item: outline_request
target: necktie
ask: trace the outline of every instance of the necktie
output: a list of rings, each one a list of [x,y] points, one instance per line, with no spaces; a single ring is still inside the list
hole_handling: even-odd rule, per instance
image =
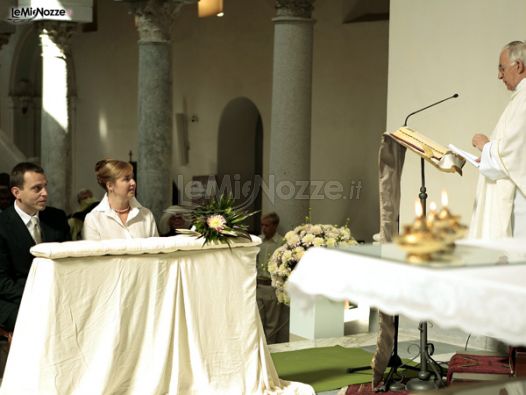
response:
[[[35,241],[36,244],[38,244],[42,242],[41,230],[40,229],[38,218],[36,216],[32,216],[34,217],[31,217],[32,229],[33,237]]]

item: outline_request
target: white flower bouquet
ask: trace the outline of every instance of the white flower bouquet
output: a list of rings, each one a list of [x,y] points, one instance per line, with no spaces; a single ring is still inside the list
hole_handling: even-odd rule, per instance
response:
[[[306,223],[295,228],[294,230],[287,232],[284,238],[285,243],[274,252],[269,261],[268,266],[268,270],[271,275],[272,285],[275,289],[278,300],[281,303],[289,304],[290,300],[284,288],[284,286],[291,272],[307,250],[311,247],[335,247],[341,245],[353,245],[357,243],[351,235],[351,232],[348,226],[338,226],[323,224],[314,224]]]

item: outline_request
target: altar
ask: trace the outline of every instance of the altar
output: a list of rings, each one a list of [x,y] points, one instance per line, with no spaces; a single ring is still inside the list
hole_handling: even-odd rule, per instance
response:
[[[417,321],[432,321],[444,328],[458,328],[468,333],[495,337],[511,345],[526,345],[526,248],[523,240],[511,239],[495,241],[464,241],[459,243],[454,253],[424,264],[410,264],[405,259],[405,253],[394,244],[356,246],[339,249],[313,248],[307,252],[290,276],[287,286],[290,297],[301,305],[309,306],[318,294],[337,301],[348,299],[358,304],[362,303],[379,309],[389,314],[401,314]]]
[[[306,384],[285,382],[279,379],[267,348],[255,301],[256,279],[256,257],[260,240],[256,237],[243,243],[203,245],[203,241],[187,236],[176,236],[167,238],[44,243],[31,248],[35,257],[26,284],[0,393],[4,395],[89,394],[135,394],[139,395],[172,394],[314,394],[312,388]]]

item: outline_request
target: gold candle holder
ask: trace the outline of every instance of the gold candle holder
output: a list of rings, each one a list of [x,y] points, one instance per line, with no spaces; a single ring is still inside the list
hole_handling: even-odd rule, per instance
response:
[[[404,232],[399,236],[395,238],[395,242],[407,253],[406,258],[409,262],[416,263],[429,262],[432,258],[432,254],[444,250],[445,244],[442,238],[433,232],[427,223],[427,219],[423,215],[423,211],[420,202],[416,201],[415,208],[417,215],[412,225],[408,225],[404,227]]]

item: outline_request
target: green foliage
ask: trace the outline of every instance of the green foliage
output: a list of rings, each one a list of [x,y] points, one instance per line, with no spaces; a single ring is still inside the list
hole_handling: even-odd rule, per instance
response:
[[[225,242],[230,245],[231,240],[237,238],[243,238],[251,240],[250,235],[247,230],[247,225],[243,224],[245,220],[256,213],[257,211],[249,213],[243,210],[236,210],[234,207],[234,200],[232,196],[226,195],[221,195],[219,199],[213,198],[207,203],[194,209],[191,214],[194,230],[178,229],[179,233],[196,236],[204,239],[204,244],[216,242]]]

